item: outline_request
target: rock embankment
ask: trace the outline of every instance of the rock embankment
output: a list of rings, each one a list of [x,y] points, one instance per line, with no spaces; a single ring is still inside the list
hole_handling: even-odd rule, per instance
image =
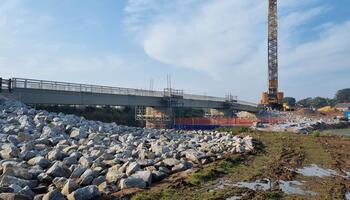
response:
[[[145,188],[156,182],[160,181],[172,174],[179,172],[220,159],[226,153],[241,153],[253,150],[252,138],[248,136],[244,138],[214,131],[181,131],[148,129],[120,126],[114,123],[105,123],[94,121],[89,121],[77,116],[51,113],[32,109],[16,101],[2,100],[0,107],[0,171],[1,175],[0,184],[0,199],[14,198],[27,199],[67,199],[71,200],[90,199],[96,199],[102,194],[113,193],[126,188]]]

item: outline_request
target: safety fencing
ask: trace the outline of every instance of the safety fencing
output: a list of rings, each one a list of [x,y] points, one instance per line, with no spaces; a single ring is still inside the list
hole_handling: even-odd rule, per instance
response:
[[[270,117],[266,118],[249,119],[241,118],[209,118],[199,117],[195,117],[193,118],[177,118],[175,121],[175,125],[183,125],[192,126],[196,125],[201,126],[217,126],[221,127],[238,126],[251,126],[255,123],[257,122],[274,124],[279,123],[283,123],[287,121],[285,118]]]

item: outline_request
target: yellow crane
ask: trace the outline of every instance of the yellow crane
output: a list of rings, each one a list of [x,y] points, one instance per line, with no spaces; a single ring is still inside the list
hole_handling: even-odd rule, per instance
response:
[[[278,17],[277,0],[269,0],[268,21],[268,92],[264,92],[261,100],[261,104],[271,109],[277,109],[279,110],[283,108],[283,99],[284,93],[278,91]]]

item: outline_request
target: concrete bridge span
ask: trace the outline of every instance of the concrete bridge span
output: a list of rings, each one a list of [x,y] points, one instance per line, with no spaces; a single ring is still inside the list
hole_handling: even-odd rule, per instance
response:
[[[11,92],[14,97],[27,104],[58,105],[83,105],[90,106],[99,105],[122,106],[133,106],[146,108],[144,112],[140,112],[138,119],[147,121],[156,118],[160,121],[165,120],[170,120],[169,108],[177,108],[181,107],[186,108],[211,109],[223,110],[242,111],[257,112],[258,108],[256,104],[239,100],[236,98],[226,98],[191,94],[187,94],[180,90],[166,89],[163,91],[156,91],[139,89],[115,87],[92,85],[41,80],[18,78],[12,78],[10,79],[1,79],[2,86],[2,90],[7,90]],[[159,119],[152,114],[147,114],[148,107],[155,111],[159,111],[164,116]],[[163,117],[167,115],[169,117]]]

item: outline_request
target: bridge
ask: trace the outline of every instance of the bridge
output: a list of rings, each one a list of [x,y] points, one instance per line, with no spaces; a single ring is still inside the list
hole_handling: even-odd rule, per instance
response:
[[[223,97],[216,97],[203,95],[187,94],[180,90],[176,90],[171,88],[167,88],[162,91],[158,91],[138,89],[92,85],[73,83],[51,81],[19,78],[4,79],[0,78],[0,87],[2,92],[8,91],[13,96],[24,103],[34,105],[78,105],[95,106],[99,105],[122,106],[134,106],[137,111],[135,115],[137,120],[144,120],[149,122],[154,121],[160,122],[171,120],[171,110],[175,108],[192,108],[216,110],[218,112],[225,112],[243,111],[256,112],[258,109],[256,104],[239,100],[235,97],[231,96]]]

